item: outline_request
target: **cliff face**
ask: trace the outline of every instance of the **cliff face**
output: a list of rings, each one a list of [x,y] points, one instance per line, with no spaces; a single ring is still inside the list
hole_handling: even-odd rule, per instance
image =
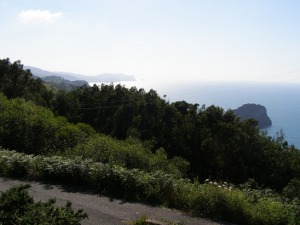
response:
[[[241,120],[250,119],[254,119],[258,121],[258,124],[259,128],[264,128],[268,127],[272,125],[272,121],[271,120],[267,114],[267,111],[265,107],[261,105],[253,104],[245,104],[240,107],[234,110],[233,111],[235,115],[241,118]]]

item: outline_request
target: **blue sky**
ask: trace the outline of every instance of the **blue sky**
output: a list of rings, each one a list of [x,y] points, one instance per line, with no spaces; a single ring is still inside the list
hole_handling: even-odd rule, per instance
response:
[[[169,0],[47,0],[40,1],[34,0],[19,1],[14,0],[0,0],[0,58],[9,57],[12,61],[20,59],[23,64],[39,67],[51,71],[62,71],[93,75],[104,73],[122,73],[145,78],[224,80],[300,82],[300,1],[294,0]]]

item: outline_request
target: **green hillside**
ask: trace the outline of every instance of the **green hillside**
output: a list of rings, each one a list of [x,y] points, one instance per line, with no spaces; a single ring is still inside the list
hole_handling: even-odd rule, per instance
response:
[[[5,176],[24,177],[41,180],[51,180],[89,186],[101,193],[153,204],[161,204],[187,211],[195,215],[242,224],[299,224],[300,218],[299,195],[300,183],[300,151],[286,142],[281,135],[274,139],[259,131],[255,120],[241,120],[230,110],[226,111],[218,106],[201,106],[183,101],[170,103],[158,95],[155,90],[146,91],[142,89],[129,88],[119,85],[83,86],[71,91],[52,91],[45,87],[39,79],[33,79],[31,73],[24,69],[20,61],[12,63],[9,59],[2,59],[0,63],[0,137],[1,154],[0,175]]]

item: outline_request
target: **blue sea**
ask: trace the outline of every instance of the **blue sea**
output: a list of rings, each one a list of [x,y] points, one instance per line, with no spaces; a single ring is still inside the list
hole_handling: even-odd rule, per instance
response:
[[[219,82],[197,81],[188,81],[153,79],[139,79],[141,80],[120,83],[126,87],[136,86],[138,89],[143,88],[147,91],[154,89],[163,98],[171,102],[184,100],[190,103],[198,103],[201,107],[204,103],[207,106],[214,105],[219,106],[225,109],[235,109],[244,104],[249,103],[261,104],[266,107],[268,115],[272,121],[272,126],[266,129],[269,136],[275,137],[282,129],[285,139],[291,145],[295,145],[296,148],[300,149],[300,84],[259,83],[247,82]]]

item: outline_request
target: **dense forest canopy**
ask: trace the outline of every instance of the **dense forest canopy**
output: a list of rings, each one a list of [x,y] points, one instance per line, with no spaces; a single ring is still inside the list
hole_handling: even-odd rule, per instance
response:
[[[53,97],[53,93],[46,88],[43,84],[41,79],[33,79],[31,72],[28,70],[24,70],[22,65],[20,61],[18,61],[11,63],[8,58],[0,60],[0,91],[4,94],[9,98],[13,98],[20,97],[34,102],[37,104],[45,106],[49,106],[50,99]]]
[[[87,143],[98,142],[92,140],[96,132],[109,136],[120,141],[131,140],[142,143],[145,148],[156,154],[158,148],[170,159],[176,157],[181,158],[179,163],[164,161],[159,162],[171,163],[169,168],[186,168],[185,160],[191,165],[187,176],[203,181],[207,178],[228,181],[235,183],[242,183],[253,177],[257,183],[282,191],[288,184],[296,186],[300,175],[300,152],[293,146],[289,146],[281,135],[274,139],[260,132],[255,120],[241,120],[235,116],[231,110],[225,110],[217,106],[211,106],[207,107],[189,103],[185,101],[169,102],[159,96],[155,90],[146,91],[134,87],[130,88],[120,85],[109,84],[95,85],[91,87],[86,86],[67,92],[63,90],[55,91],[47,89],[40,79],[33,79],[30,70],[23,70],[23,66],[20,61],[12,62],[8,59],[2,59],[0,63],[0,91],[4,94],[0,94],[0,146],[15,150],[37,154],[45,154],[51,151],[70,152],[83,146]]]

